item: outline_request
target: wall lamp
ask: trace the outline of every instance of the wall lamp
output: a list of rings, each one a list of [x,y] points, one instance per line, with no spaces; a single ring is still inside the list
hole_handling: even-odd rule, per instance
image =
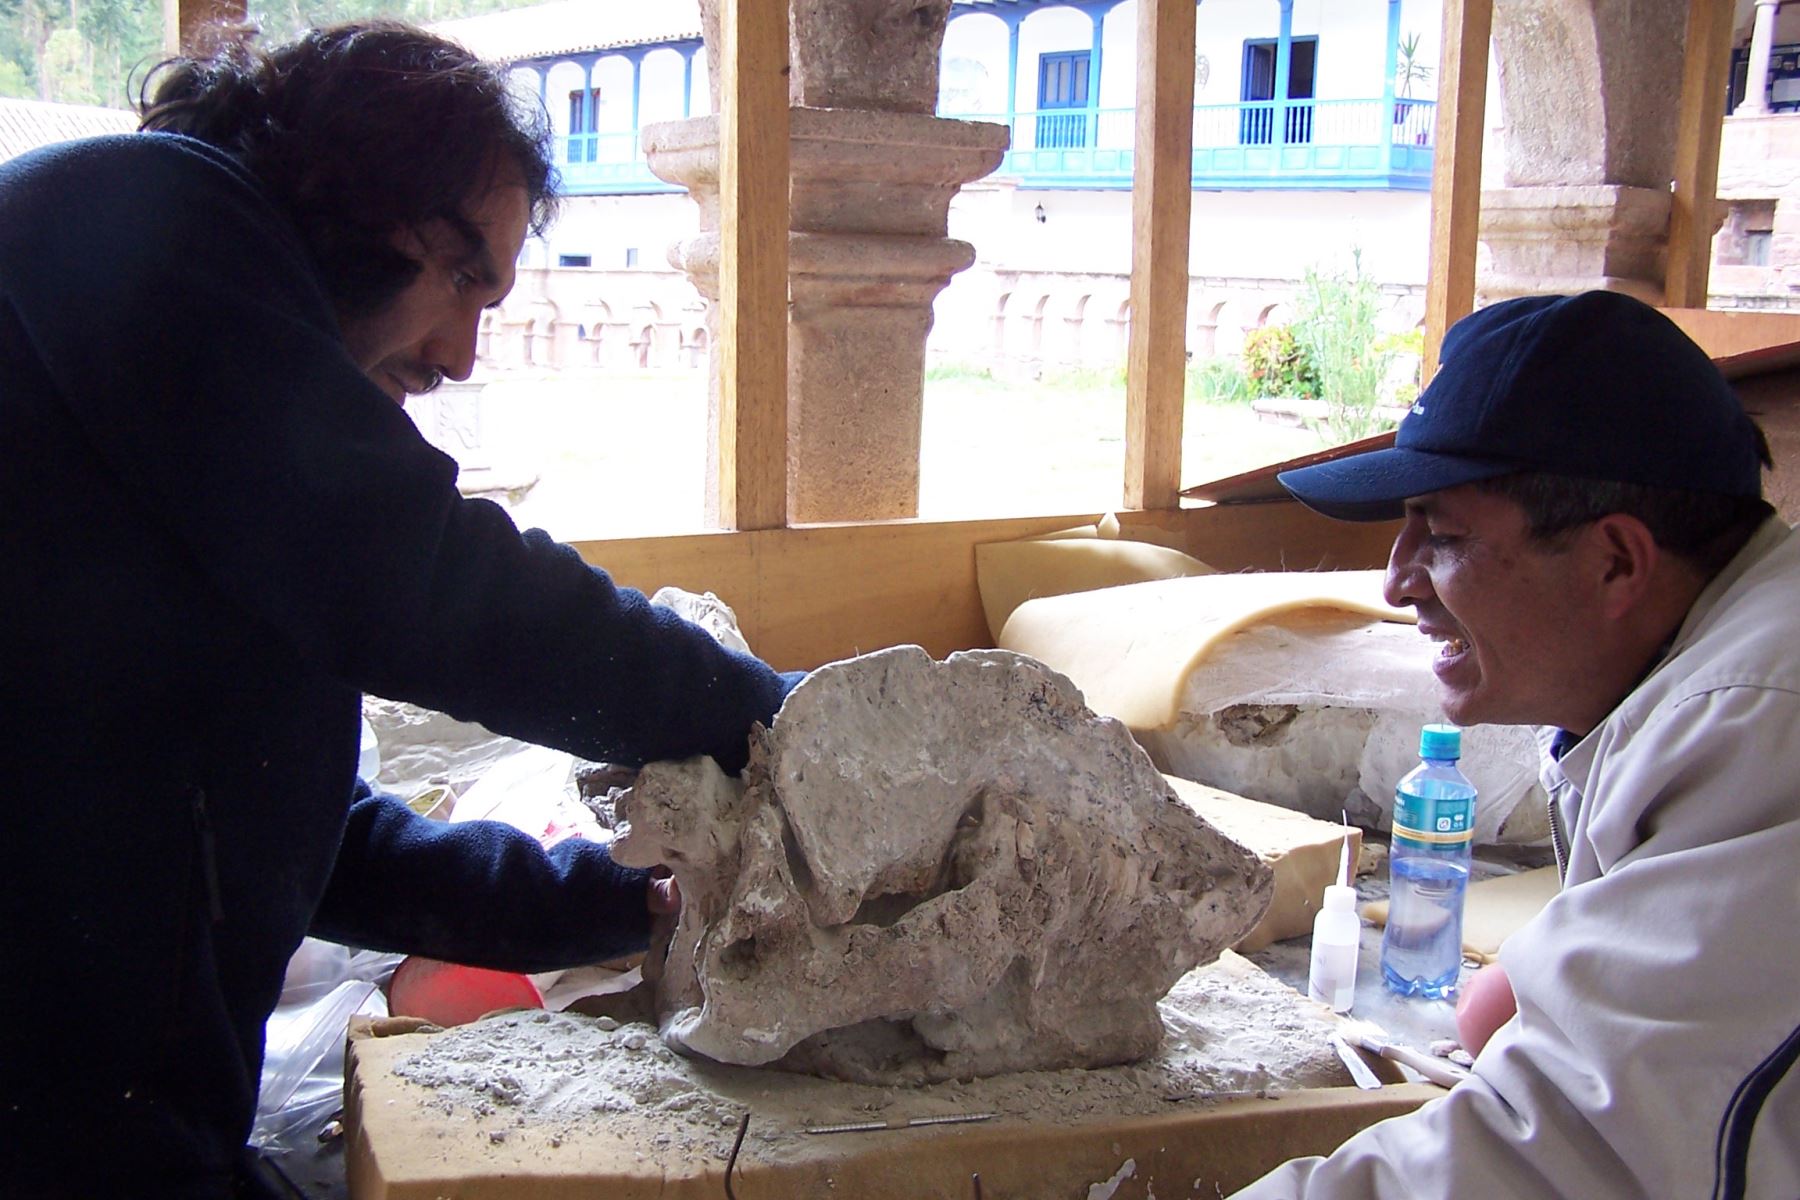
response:
[[[1046,223],[1047,219],[1047,214],[1043,205],[1039,202],[1034,209],[1034,215],[1037,222],[1041,225]]]

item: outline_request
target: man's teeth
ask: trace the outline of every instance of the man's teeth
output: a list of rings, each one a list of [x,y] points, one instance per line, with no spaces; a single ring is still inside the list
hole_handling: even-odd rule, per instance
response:
[[[1441,657],[1452,657],[1463,653],[1468,646],[1462,638],[1449,638],[1442,644]]]

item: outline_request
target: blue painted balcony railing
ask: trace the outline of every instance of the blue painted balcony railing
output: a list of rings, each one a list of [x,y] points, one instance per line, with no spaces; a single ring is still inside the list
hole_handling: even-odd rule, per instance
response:
[[[665,182],[652,174],[640,149],[637,131],[565,134],[557,139],[556,163],[566,194],[577,195],[665,193],[684,191],[680,186]]]
[[[1390,102],[1381,99],[1257,101],[1194,108],[1193,187],[1201,189],[1430,189],[1436,102],[1398,98]],[[1013,176],[1026,188],[1129,188],[1133,169],[1134,109],[1048,110],[1000,114],[943,113],[949,116],[1011,125],[1012,144],[996,175]]]
[[[1383,122],[1385,100],[1265,100],[1194,108],[1193,187],[1201,189],[1430,189],[1436,102],[1395,98]],[[996,175],[1015,177],[1026,188],[1125,189],[1132,182],[1134,109],[1061,109],[1009,114],[942,114],[1011,125],[1012,143]],[[557,139],[557,163],[566,192],[577,195],[678,192],[683,189],[654,177],[641,154],[635,130],[565,135]]]

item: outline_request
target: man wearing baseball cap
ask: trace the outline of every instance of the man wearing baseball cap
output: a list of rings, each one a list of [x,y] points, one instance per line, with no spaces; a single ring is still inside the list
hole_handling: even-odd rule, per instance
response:
[[[1563,891],[1501,950],[1518,1008],[1477,1057],[1473,1078],[1418,1112],[1367,1129],[1328,1158],[1292,1161],[1239,1195],[1246,1197],[1800,1197],[1800,731],[1800,540],[1760,496],[1768,444],[1707,356],[1656,310],[1614,292],[1511,300],[1472,314],[1448,333],[1441,368],[1386,449],[1283,473],[1280,482],[1309,507],[1344,520],[1402,519],[1384,585],[1388,601],[1417,609],[1420,632],[1440,646],[1433,665],[1446,715],[1459,722],[1537,725]]]

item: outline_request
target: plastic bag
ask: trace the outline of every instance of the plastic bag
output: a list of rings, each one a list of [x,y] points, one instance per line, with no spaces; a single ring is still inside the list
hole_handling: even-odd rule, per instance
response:
[[[459,797],[450,818],[452,823],[481,819],[502,821],[534,837],[547,849],[572,836],[605,843],[612,835],[577,797],[572,781],[575,759],[564,752],[532,746],[497,763]]]
[[[293,1148],[315,1140],[319,1130],[342,1105],[346,1030],[352,1015],[387,1016],[387,1006],[378,985],[372,982],[347,979],[316,1000],[278,1007],[267,1024],[267,1041],[256,1116],[249,1142],[260,1149]]]

